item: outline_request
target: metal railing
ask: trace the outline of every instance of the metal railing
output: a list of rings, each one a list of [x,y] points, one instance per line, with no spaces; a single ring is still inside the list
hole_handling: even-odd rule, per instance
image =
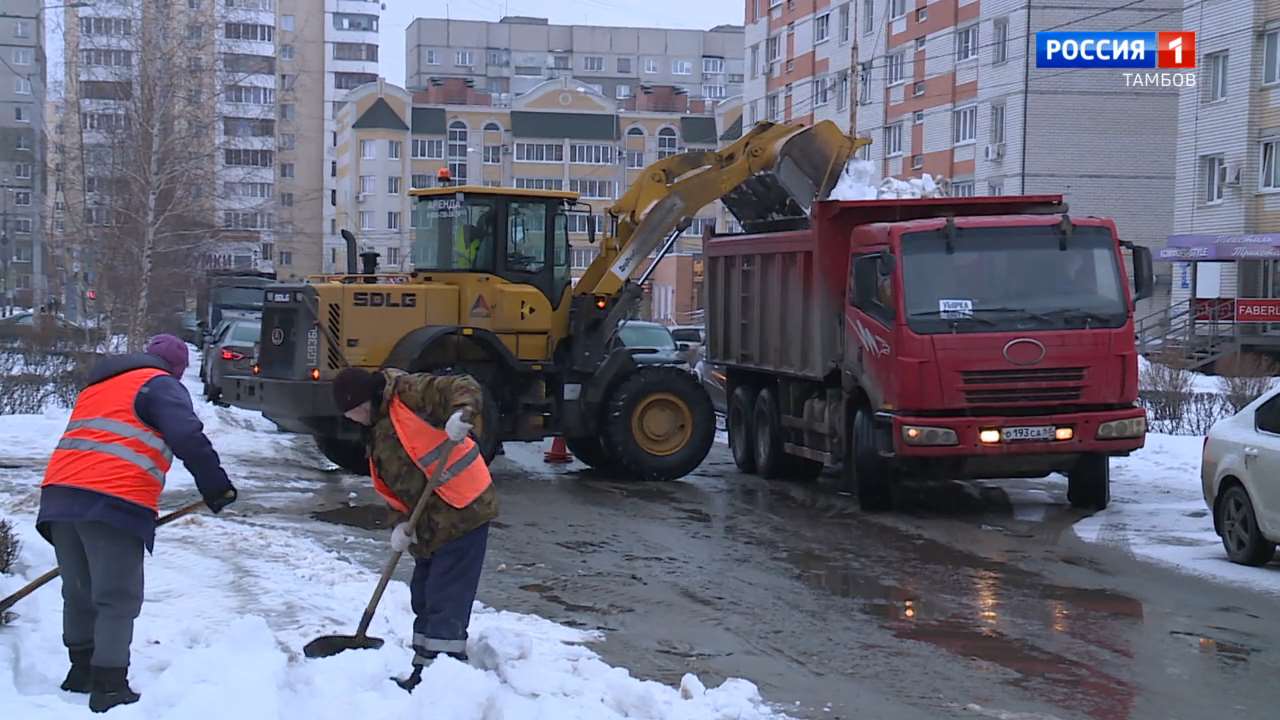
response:
[[[1237,350],[1241,339],[1239,326],[1234,317],[1234,306],[1232,302],[1197,301],[1189,299],[1168,306],[1134,321],[1138,351],[1144,355],[1159,355],[1166,364],[1175,363],[1191,369],[1204,367]]]

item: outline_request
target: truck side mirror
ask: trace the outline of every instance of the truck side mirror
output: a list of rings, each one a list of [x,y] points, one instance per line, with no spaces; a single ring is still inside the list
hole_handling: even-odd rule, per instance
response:
[[[1135,301],[1149,298],[1154,295],[1155,284],[1153,266],[1153,256],[1150,248],[1143,246],[1135,245],[1131,247],[1134,275],[1133,279],[1135,292]]]

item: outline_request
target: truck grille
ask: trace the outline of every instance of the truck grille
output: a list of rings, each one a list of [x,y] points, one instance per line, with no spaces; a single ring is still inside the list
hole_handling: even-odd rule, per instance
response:
[[[975,405],[990,404],[1079,401],[1082,397],[1085,368],[1045,368],[980,371],[965,371],[961,373],[966,401]],[[990,387],[1000,385],[1017,385],[1020,387]]]

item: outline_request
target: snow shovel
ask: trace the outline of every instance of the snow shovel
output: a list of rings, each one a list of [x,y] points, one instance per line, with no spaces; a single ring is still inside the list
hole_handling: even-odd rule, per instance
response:
[[[0,614],[2,614],[16,603],[60,575],[60,569],[55,567],[29,583],[11,595],[0,601]],[[205,502],[201,500],[182,507],[158,518],[156,526],[162,526],[194,512],[204,506]]]
[[[383,639],[366,635],[377,607],[402,555],[401,551],[394,551],[387,563],[360,621],[355,636],[337,635],[321,636],[307,643],[302,650],[307,658],[321,658],[333,656],[347,650],[358,649],[379,649],[384,643]],[[411,528],[416,528],[432,492],[450,479],[453,473],[446,470],[447,461],[457,443],[446,441],[442,456],[444,460],[438,463],[434,475],[426,485],[408,521]]]

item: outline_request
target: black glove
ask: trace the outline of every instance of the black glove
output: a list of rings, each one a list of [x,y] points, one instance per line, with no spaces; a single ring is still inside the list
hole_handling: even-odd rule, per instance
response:
[[[222,494],[217,496],[206,496],[204,500],[207,506],[214,514],[218,513],[237,499],[237,492],[234,486],[229,485],[228,490]]]

